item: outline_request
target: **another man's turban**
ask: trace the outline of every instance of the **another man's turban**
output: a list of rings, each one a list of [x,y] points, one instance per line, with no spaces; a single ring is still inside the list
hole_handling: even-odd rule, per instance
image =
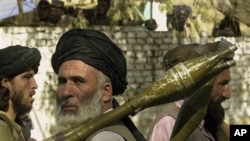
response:
[[[37,74],[38,68],[39,64],[40,66],[41,55],[38,49],[34,48],[30,48],[19,45],[15,45],[17,46],[10,46],[0,50],[0,79],[7,77],[11,77],[17,75],[26,71],[29,69],[33,69]]]
[[[126,76],[127,75],[126,60],[120,48],[108,38],[105,34],[101,32],[96,30],[87,29],[83,29],[75,28],[77,29],[72,29],[63,34],[57,43],[56,50],[52,57],[52,66],[55,72],[58,73],[59,68],[62,63],[68,60],[76,59],[80,60],[102,72],[110,78],[112,83],[113,91],[113,95],[117,95],[123,93],[127,87],[127,83]]]
[[[181,62],[182,62],[199,57],[203,55],[217,51],[222,50],[228,47],[233,45],[233,44],[222,38],[221,41],[216,42],[212,43],[208,43],[203,45],[197,44],[181,45],[174,48],[170,50],[164,55],[163,64],[165,68],[165,69],[169,69],[175,65]],[[234,54],[235,53],[233,53],[229,55],[223,60],[228,60],[233,58]]]

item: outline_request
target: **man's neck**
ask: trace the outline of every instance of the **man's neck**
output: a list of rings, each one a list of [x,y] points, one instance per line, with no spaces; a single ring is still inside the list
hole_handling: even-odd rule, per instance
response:
[[[10,100],[9,105],[9,107],[6,113],[10,119],[15,120],[17,114],[16,113],[13,108],[13,104]]]
[[[104,113],[110,110],[111,108],[112,110],[112,103],[110,102],[106,103],[105,102],[102,106],[102,113]]]

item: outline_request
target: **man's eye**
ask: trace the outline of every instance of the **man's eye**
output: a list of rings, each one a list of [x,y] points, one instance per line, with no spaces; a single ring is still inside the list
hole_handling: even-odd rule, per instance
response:
[[[58,79],[58,84],[62,84],[66,83],[66,79]]]
[[[82,80],[76,80],[73,82],[78,83],[84,83],[84,81]]]
[[[29,74],[27,74],[22,77],[28,79],[29,79],[33,77],[33,75]]]
[[[81,83],[85,83],[85,80],[82,78],[74,78],[73,81],[75,83],[79,83],[77,84]]]

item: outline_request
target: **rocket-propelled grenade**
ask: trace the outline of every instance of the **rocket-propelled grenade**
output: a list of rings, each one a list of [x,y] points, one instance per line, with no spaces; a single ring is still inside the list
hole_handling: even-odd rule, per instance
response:
[[[137,113],[146,108],[166,103],[173,102],[186,97],[190,96],[192,92],[200,87],[204,84],[214,76],[224,70],[217,71],[217,73],[213,72],[213,73],[209,72],[220,62],[223,62],[225,57],[230,54],[232,54],[237,48],[236,44],[224,49],[225,50],[215,52],[183,62],[179,63],[167,71],[159,80],[155,82],[141,93],[134,96],[130,99],[130,103],[133,107],[136,114]],[[233,65],[232,61],[222,65],[224,66]]]
[[[211,95],[211,90],[212,92],[214,78],[211,78],[206,84],[202,86],[198,89],[193,92],[191,96],[186,99],[179,111],[172,133],[171,137],[171,141],[187,140],[187,139],[192,133],[199,125],[202,120],[204,119],[210,99]],[[207,76],[216,75],[222,71],[236,64],[234,60],[227,60],[229,61],[222,62],[216,65],[207,75]]]

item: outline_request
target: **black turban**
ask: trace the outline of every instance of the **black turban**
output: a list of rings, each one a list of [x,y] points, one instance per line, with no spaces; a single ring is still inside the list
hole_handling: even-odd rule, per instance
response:
[[[95,68],[103,73],[108,76],[111,80],[112,85],[113,89],[113,95],[117,95],[123,93],[127,87],[126,74],[127,76],[126,60],[120,48],[114,43],[103,33],[99,31],[90,29],[83,29],[75,28],[77,29],[72,29],[64,33],[58,42],[56,46],[56,50],[52,57],[52,66],[56,74],[59,68],[62,63],[68,60],[80,60],[89,65]]]
[[[10,46],[0,50],[0,79],[7,77],[11,77],[17,75],[26,71],[29,69],[32,69],[37,73],[41,58],[41,55],[38,49],[34,48],[30,48],[19,45],[15,45],[17,46]]]

